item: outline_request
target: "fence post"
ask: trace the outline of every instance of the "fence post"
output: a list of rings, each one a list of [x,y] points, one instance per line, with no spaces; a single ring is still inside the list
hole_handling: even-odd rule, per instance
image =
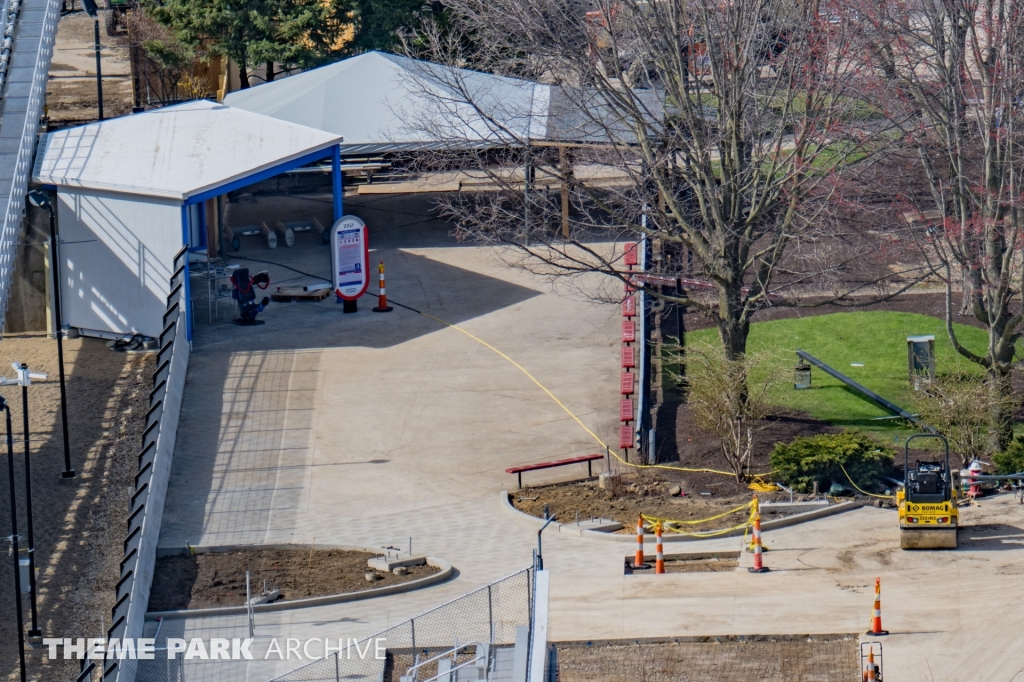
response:
[[[335,668],[336,682],[340,682],[339,659],[340,655],[340,651],[335,651]]]
[[[411,635],[411,646],[414,656],[416,652],[415,633],[415,619],[410,619]]]
[[[492,591],[492,587],[490,584],[487,586],[488,600],[489,624],[489,644],[493,644],[495,638],[493,612]]]

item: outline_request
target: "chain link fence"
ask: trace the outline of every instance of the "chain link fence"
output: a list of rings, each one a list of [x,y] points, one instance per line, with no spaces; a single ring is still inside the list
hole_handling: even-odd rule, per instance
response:
[[[410,666],[426,661],[455,647],[470,644],[487,644],[491,649],[512,647],[515,642],[517,626],[527,626],[531,623],[533,607],[533,568],[527,568],[394,626],[341,651],[274,678],[271,682],[396,682]],[[468,646],[453,656],[444,657],[455,665],[468,664],[482,651],[479,647]],[[426,680],[436,675],[438,662],[431,662],[418,669],[418,679]],[[384,656],[375,655],[382,649]]]

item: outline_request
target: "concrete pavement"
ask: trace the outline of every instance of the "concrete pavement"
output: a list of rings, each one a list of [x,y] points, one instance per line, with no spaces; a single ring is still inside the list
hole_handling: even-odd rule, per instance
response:
[[[492,351],[456,330],[400,307],[388,315],[374,315],[363,298],[360,314],[343,316],[332,302],[270,306],[265,326],[254,331],[225,324],[198,327],[160,545],[294,543],[404,546],[412,536],[416,551],[446,558],[460,571],[456,580],[422,591],[355,603],[259,615],[254,652],[263,652],[271,637],[364,637],[528,565],[537,536],[534,525],[510,519],[500,508],[497,492],[514,484],[508,466],[597,451],[593,440],[518,369]],[[1014,571],[1024,566],[1024,507],[1007,496],[964,511],[963,549],[953,552],[899,551],[895,512],[868,508],[766,534],[768,575],[745,572],[622,576],[622,558],[629,546],[548,532],[544,537],[545,563],[552,572],[551,638],[565,640],[730,634],[859,633],[867,630],[875,575],[882,575],[887,679],[914,682],[1009,680],[1024,664],[1024,577]],[[440,225],[408,227],[417,211],[364,218],[378,233],[370,238],[388,265],[388,290],[397,301],[449,321],[495,346],[526,368],[601,437],[609,441],[616,425],[618,311],[502,266],[494,250],[453,245]],[[264,680],[302,664],[296,659],[190,665],[189,680]],[[244,616],[167,622],[161,636],[245,636]],[[277,260],[314,274],[323,253],[303,243],[290,253],[262,252],[252,257]],[[738,548],[738,538],[676,544],[672,552]],[[566,479],[580,472],[553,470],[548,479]],[[275,278],[295,275],[268,265]]]

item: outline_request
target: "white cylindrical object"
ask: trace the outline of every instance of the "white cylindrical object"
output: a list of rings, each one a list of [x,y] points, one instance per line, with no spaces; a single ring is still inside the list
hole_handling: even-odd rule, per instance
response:
[[[29,594],[31,590],[30,573],[30,560],[27,558],[19,559],[20,589],[21,594]]]

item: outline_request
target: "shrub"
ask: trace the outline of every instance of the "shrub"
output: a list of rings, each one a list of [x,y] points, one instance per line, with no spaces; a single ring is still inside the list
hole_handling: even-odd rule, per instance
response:
[[[999,474],[1010,474],[1024,472],[1024,436],[1018,436],[1007,448],[1004,452],[993,455],[993,460],[997,467],[996,472]]]
[[[777,444],[770,457],[772,469],[777,478],[799,492],[810,492],[816,479],[819,483],[819,490],[826,491],[834,481],[848,487],[850,483],[840,466],[845,468],[857,486],[869,491],[874,486],[884,486],[881,476],[889,474],[894,461],[895,453],[864,435],[846,431],[838,434],[822,434],[809,437],[797,437],[787,444]]]

